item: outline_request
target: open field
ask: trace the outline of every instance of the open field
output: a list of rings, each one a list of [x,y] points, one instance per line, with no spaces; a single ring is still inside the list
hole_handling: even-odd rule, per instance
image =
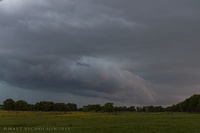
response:
[[[57,112],[31,112],[25,111],[27,112],[4,111],[0,111],[0,133],[28,133],[26,132],[35,133],[65,133],[69,132],[74,133],[118,133],[152,133],[166,132],[167,133],[175,133],[179,132],[198,133],[200,132],[200,114],[178,113],[120,113],[116,114],[100,113],[94,113],[72,112],[61,113]]]

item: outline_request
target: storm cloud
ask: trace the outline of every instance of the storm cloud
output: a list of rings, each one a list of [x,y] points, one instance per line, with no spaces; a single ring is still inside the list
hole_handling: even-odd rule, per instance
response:
[[[124,1],[118,0],[103,0],[99,1],[95,0],[39,0],[35,1],[17,0],[4,0],[0,2],[0,81],[14,87],[18,87],[27,90],[48,91],[56,94],[63,93],[67,93],[76,96],[91,98],[102,98],[102,99],[133,104],[160,104],[164,105],[173,103],[183,99],[199,91],[200,69],[199,57],[200,41],[200,30],[199,26],[200,20],[200,10],[198,6],[200,2],[196,1],[176,0],[161,1],[157,0],[150,1],[146,0],[128,0]]]

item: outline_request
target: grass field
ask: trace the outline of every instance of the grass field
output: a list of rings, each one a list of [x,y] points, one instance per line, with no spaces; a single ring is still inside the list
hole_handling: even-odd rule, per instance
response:
[[[55,112],[28,112],[0,111],[0,133],[61,133],[65,133],[69,132],[74,133],[141,133],[174,133],[180,132],[183,133],[200,133],[200,114],[178,113],[120,113],[116,114],[100,113],[94,113],[72,112],[61,113]]]

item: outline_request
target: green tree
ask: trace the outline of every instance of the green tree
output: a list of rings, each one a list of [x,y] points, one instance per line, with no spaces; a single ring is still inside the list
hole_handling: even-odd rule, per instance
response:
[[[136,110],[135,106],[130,106],[128,109],[128,111],[132,112],[136,111]]]
[[[6,99],[3,103],[3,109],[8,110],[14,110],[15,106],[14,107],[15,101],[12,99]]]
[[[83,106],[83,112],[88,112],[88,107],[87,106]]]
[[[195,112],[198,111],[198,107],[197,107],[199,103],[200,97],[200,95],[196,95],[198,94],[194,95],[191,97],[190,96],[189,110],[193,112],[194,110]]]
[[[165,110],[169,111],[173,111],[186,112],[186,111],[193,112],[199,112],[200,110],[200,95],[198,94],[194,94],[194,95],[189,98],[188,98],[182,102],[178,103],[179,104],[173,105],[171,106],[166,108]]]
[[[95,104],[94,107],[95,112],[98,112],[102,110],[102,108],[100,104]]]
[[[105,103],[104,107],[103,108],[104,111],[107,112],[114,112],[114,110],[113,103]]]
[[[141,109],[142,112],[145,112],[149,109],[145,106],[143,106]]]
[[[43,106],[43,111],[53,111],[54,103],[52,102],[46,102]]]
[[[141,112],[142,111],[142,107],[136,107],[137,112]]]
[[[165,109],[161,106],[155,106],[154,108],[154,112],[163,112],[164,110]]]
[[[39,101],[41,102],[37,102],[35,105],[35,110],[40,111],[44,111],[44,106],[46,103],[46,101]]]
[[[90,111],[98,112],[102,110],[102,108],[100,104],[97,104],[93,105],[88,105],[87,107],[89,112]]]
[[[128,111],[128,108],[125,106],[121,106],[117,107],[118,106],[114,107],[115,111]]]
[[[15,110],[19,110],[23,111],[28,110],[28,103],[26,101],[22,100],[17,100],[19,101],[15,102],[14,107],[15,105]]]
[[[67,107],[68,105],[70,109],[68,110],[73,111],[77,111],[77,105],[73,103],[67,103]]]
[[[69,106],[63,103],[55,103],[53,109],[55,111],[68,111],[69,110]]]
[[[31,104],[28,104],[29,111],[34,111],[35,109],[35,105]]]
[[[155,107],[153,106],[148,106],[147,108],[148,112],[155,112]]]

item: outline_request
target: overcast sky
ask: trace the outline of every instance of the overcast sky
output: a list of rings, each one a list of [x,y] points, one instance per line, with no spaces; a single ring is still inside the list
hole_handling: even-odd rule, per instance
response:
[[[0,2],[0,103],[9,98],[16,100],[25,100],[30,103],[34,103],[42,100],[67,103],[72,102],[76,103],[80,106],[90,104],[103,104],[106,102],[113,102],[117,105],[168,105],[175,104],[194,94],[200,92],[200,25],[200,1],[194,0],[122,0],[19,0],[4,0]]]

